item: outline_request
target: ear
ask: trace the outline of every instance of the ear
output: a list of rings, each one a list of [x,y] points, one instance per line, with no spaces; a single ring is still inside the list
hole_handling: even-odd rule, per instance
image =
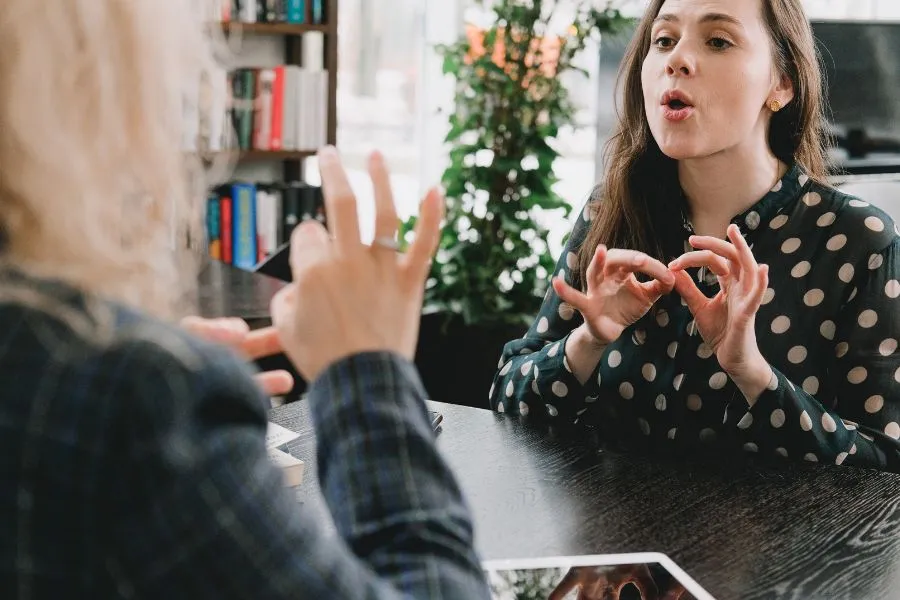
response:
[[[769,98],[769,101],[773,100],[777,100],[782,107],[787,106],[794,98],[795,94],[793,82],[791,80],[786,74],[779,74]]]

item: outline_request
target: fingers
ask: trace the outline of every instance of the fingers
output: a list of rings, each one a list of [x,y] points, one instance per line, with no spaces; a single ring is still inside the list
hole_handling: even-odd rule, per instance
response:
[[[569,570],[548,597],[548,600],[561,600],[566,597],[569,593],[571,591],[580,585],[580,573],[578,568],[570,568]]]
[[[672,270],[682,270],[688,268],[703,267],[707,267],[716,275],[720,277],[726,277],[729,273],[729,264],[727,260],[720,256],[709,250],[687,252],[669,263],[668,268]]]
[[[440,235],[441,223],[444,213],[444,197],[438,189],[432,188],[426,195],[420,207],[420,215],[415,228],[415,238],[402,258],[403,268],[409,270],[415,279],[420,280],[425,278],[430,268],[431,260],[438,246]]]
[[[378,152],[373,152],[369,158],[368,168],[373,184],[375,211],[375,223],[374,234],[375,238],[385,238],[394,239],[398,226],[398,218],[391,188],[389,173],[382,155]]]
[[[238,345],[243,341],[250,328],[244,320],[237,318],[224,318],[208,319],[197,316],[189,316],[182,319],[180,323],[181,327],[195,335],[208,341],[230,346]]]
[[[602,244],[598,244],[593,256],[586,271],[586,281],[588,288],[598,285],[602,282],[606,262],[606,258],[608,250],[606,246]]]
[[[727,235],[736,249],[741,264],[741,268],[745,270],[749,273],[756,273],[758,265],[747,242],[740,233],[739,228],[733,224],[727,228]]]
[[[274,327],[266,327],[249,332],[246,334],[241,344],[241,350],[245,356],[251,359],[255,359],[276,354],[283,350],[277,331]]]
[[[335,245],[339,252],[350,253],[361,251],[362,245],[360,239],[356,200],[339,157],[335,148],[331,146],[326,146],[318,151],[319,166],[322,182],[322,186],[329,229],[335,240]]]
[[[759,266],[756,278],[755,286],[748,300],[749,308],[754,315],[758,310],[762,302],[766,290],[768,286],[768,273],[769,269],[768,265],[764,264]]]
[[[282,396],[288,394],[293,388],[294,382],[293,378],[289,372],[282,370],[275,370],[254,375],[257,383],[263,390],[266,395],[271,396]]]
[[[727,241],[708,236],[690,236],[689,239],[691,246],[699,250],[709,250],[735,264],[736,267],[740,265],[738,252],[734,245]]]
[[[675,278],[674,288],[685,301],[692,314],[697,314],[710,300],[699,290],[691,277],[684,271],[678,271],[674,274]]]
[[[321,224],[314,220],[310,220],[297,225],[291,234],[290,247],[290,262],[293,281],[298,281],[302,273],[312,265],[317,263],[328,257],[331,252],[331,242],[325,229]]]
[[[278,291],[272,298],[270,302],[270,312],[274,328],[278,331],[289,329],[290,319],[293,318],[295,287],[292,283]]]
[[[558,296],[562,301],[570,305],[578,311],[583,313],[588,304],[588,299],[585,294],[577,290],[568,284],[560,277],[554,277],[551,281],[551,285]]]
[[[607,252],[604,274],[612,274],[616,269],[621,273],[642,273],[665,284],[674,284],[674,276],[666,265],[644,253],[630,250],[612,249]]]
[[[655,279],[648,282],[636,283],[637,286],[642,289],[648,299],[652,302],[656,302],[660,297],[669,293],[674,289],[675,281],[674,274],[671,283],[665,283]]]

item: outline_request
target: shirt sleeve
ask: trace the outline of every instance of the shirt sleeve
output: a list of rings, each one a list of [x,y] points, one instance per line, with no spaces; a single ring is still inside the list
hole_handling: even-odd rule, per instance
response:
[[[336,538],[324,524],[309,517],[282,482],[282,473],[269,461],[265,447],[266,413],[260,393],[244,364],[224,353],[184,352],[177,358],[152,343],[129,349],[127,397],[121,398],[110,462],[103,521],[109,523],[106,564],[122,596],[150,597],[189,596],[196,598],[489,598],[474,546],[471,519],[453,477],[436,452],[417,376],[409,363],[387,353],[359,355],[336,363],[310,387],[309,402],[317,433],[322,490],[339,532]]]
[[[536,318],[523,338],[508,342],[504,347],[489,395],[492,410],[502,412],[573,421],[584,411],[585,402],[596,398],[599,393],[596,375],[599,366],[583,386],[570,370],[565,357],[565,345],[570,333],[584,321],[579,312],[559,298],[550,285],[547,293]],[[587,234],[594,207],[593,201],[588,201],[578,215],[572,231],[551,277],[558,275],[571,285],[577,270],[577,253]]]
[[[895,237],[893,243],[883,251],[872,255],[861,269],[865,272],[854,293],[845,304],[835,325],[834,358],[817,400],[777,370],[769,386],[749,411],[735,424],[746,432],[747,444],[786,456],[791,455],[813,462],[824,461],[900,471],[900,354],[897,349],[900,331],[900,238]]]

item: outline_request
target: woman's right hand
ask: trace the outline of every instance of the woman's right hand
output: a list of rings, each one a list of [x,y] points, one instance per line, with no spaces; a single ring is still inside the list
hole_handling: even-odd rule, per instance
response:
[[[443,196],[435,189],[431,190],[422,203],[414,240],[402,255],[381,242],[366,247],[360,240],[356,198],[335,149],[327,146],[318,153],[323,191],[328,217],[328,232],[314,220],[296,226],[291,237],[290,261],[293,281],[277,293],[271,304],[273,322],[286,353],[305,379],[311,382],[333,362],[363,352],[388,351],[412,360],[415,351],[425,282],[431,259],[437,247],[443,210]],[[387,169],[380,154],[374,153],[370,159],[369,169],[374,189],[375,211],[375,240],[393,241],[397,233],[398,221]]]
[[[585,326],[598,346],[604,346],[616,340],[626,328],[642,318],[660,297],[672,291],[676,280],[674,274],[661,262],[641,252],[619,249],[608,249],[602,244],[597,247],[586,273],[587,292],[576,290],[560,278],[553,278],[552,285],[560,299],[579,311],[584,320]],[[650,277],[651,281],[639,282],[634,273],[642,273]]]

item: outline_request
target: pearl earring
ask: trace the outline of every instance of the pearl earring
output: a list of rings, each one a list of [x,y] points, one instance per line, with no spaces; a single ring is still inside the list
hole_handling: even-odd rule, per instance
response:
[[[777,113],[782,107],[781,103],[776,99],[772,99],[769,104],[769,107],[773,113]]]

